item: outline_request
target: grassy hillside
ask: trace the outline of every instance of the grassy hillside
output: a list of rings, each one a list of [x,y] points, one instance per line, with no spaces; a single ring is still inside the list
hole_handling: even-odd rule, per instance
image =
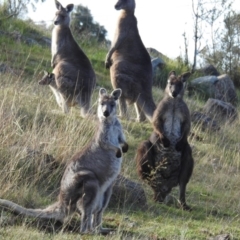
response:
[[[59,184],[65,165],[70,159],[73,154],[82,149],[94,134],[96,125],[94,119],[81,119],[78,109],[72,109],[70,114],[64,115],[60,110],[49,88],[38,85],[38,81],[41,77],[43,69],[50,70],[50,47],[39,44],[28,45],[22,41],[16,42],[12,34],[15,30],[26,37],[33,37],[38,40],[45,36],[51,36],[45,31],[36,31],[36,26],[23,22],[11,19],[7,22],[1,23],[0,46],[0,65],[6,70],[0,73],[1,88],[0,93],[0,171],[1,198],[8,199],[27,207],[36,208],[44,207],[55,201],[59,188]],[[160,204],[152,202],[152,192],[148,186],[143,183],[148,202],[148,207],[145,211],[136,209],[126,205],[120,208],[110,209],[105,212],[103,220],[105,225],[117,228],[116,234],[107,236],[81,236],[74,230],[54,230],[51,226],[44,227],[39,223],[30,218],[26,219],[1,211],[0,222],[0,239],[85,239],[165,239],[169,240],[178,239],[211,239],[220,234],[229,234],[230,239],[240,239],[240,192],[239,163],[240,142],[239,131],[240,123],[238,119],[232,126],[223,126],[219,132],[202,132],[198,125],[192,125],[192,131],[204,140],[189,139],[192,146],[195,163],[194,172],[187,189],[187,202],[193,208],[193,212],[186,212],[179,209],[173,204]],[[134,158],[137,146],[143,140],[148,138],[151,132],[151,126],[149,122],[139,123],[129,121],[121,120],[129,146],[129,152],[124,155],[122,174],[132,180],[140,182],[136,174]],[[79,41],[80,45],[89,57],[97,74],[98,86],[104,86],[111,92],[111,87],[108,71],[104,69],[104,60],[107,49],[95,43],[83,42]],[[198,98],[186,98],[190,110],[200,109],[203,104]],[[163,93],[161,89],[153,88],[155,103],[161,99]],[[96,88],[92,101],[95,110],[98,90]],[[177,199],[179,189],[175,188],[171,195]],[[133,109],[131,115],[135,117]]]

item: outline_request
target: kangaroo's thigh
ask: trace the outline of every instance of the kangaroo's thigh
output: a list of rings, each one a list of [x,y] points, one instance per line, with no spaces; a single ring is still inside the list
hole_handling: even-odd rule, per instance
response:
[[[78,104],[81,110],[81,116],[84,117],[89,113],[89,111],[91,103],[92,92],[85,92],[83,91],[78,95],[77,100]]]
[[[153,116],[153,114],[156,108],[156,106],[151,96],[147,96],[146,94],[142,93],[143,94],[139,94],[136,100],[136,104],[138,108],[140,119],[139,119],[141,122],[141,117],[144,121],[146,117],[151,121]]]
[[[141,87],[140,89],[139,86],[134,80],[133,77],[128,74],[122,73],[118,71],[117,73],[113,74],[111,74],[111,82],[114,89],[118,88],[122,89],[122,95],[120,96],[124,97],[128,104],[132,104],[137,101],[136,100],[138,96],[138,95],[141,91]]]
[[[81,214],[81,226],[80,230],[82,233],[91,232],[93,231],[92,224],[92,215],[99,199],[99,184],[97,180],[95,179],[86,179],[88,180],[84,181],[82,186],[83,192],[82,196],[79,199],[77,203],[78,212],[82,213]]]
[[[128,111],[127,107],[126,98],[125,100],[124,96],[121,96],[119,99],[119,103],[120,117],[125,117],[123,118],[129,119],[129,115],[127,109]]]

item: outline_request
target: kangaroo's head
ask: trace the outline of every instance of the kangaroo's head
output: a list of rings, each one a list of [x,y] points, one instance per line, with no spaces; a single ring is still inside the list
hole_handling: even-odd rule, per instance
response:
[[[182,75],[178,76],[177,76],[175,71],[171,71],[169,74],[169,75],[166,88],[165,90],[168,95],[173,98],[179,97],[181,98],[183,97],[184,89],[184,84],[187,79],[188,79],[191,74],[190,72],[183,73]]]
[[[98,109],[98,117],[101,119],[110,118],[116,116],[116,114],[117,108],[116,110],[117,101],[121,95],[122,91],[121,89],[117,89],[113,91],[110,95],[108,95],[106,89],[102,88],[99,90]]]
[[[68,4],[65,9],[61,4],[61,3],[56,0],[55,0],[55,4],[57,9],[57,11],[55,15],[54,21],[54,25],[62,25],[69,26],[70,24],[70,13],[73,9],[74,5],[72,4]]]
[[[118,10],[134,11],[135,9],[135,0],[118,0],[116,4],[115,5],[115,9]]]
[[[44,75],[42,79],[38,82],[40,85],[49,85],[55,78],[55,77],[54,73],[49,73],[45,71],[44,70]]]

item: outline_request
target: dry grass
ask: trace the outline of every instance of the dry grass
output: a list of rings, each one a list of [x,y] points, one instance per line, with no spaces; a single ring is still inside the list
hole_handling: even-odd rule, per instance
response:
[[[30,219],[23,220],[10,215],[5,212],[1,212],[0,238],[7,239],[154,239],[209,239],[217,234],[228,233],[232,239],[240,239],[239,219],[240,207],[240,190],[239,165],[240,139],[238,131],[240,124],[239,120],[232,125],[223,126],[219,132],[202,132],[199,126],[193,124],[192,131],[199,136],[204,140],[189,139],[193,149],[193,154],[195,161],[195,166],[193,175],[188,186],[187,201],[193,208],[192,212],[184,212],[173,205],[162,205],[152,202],[152,193],[148,186],[143,184],[147,197],[149,205],[145,212],[133,210],[130,205],[119,209],[108,209],[104,216],[104,224],[111,225],[117,228],[116,234],[108,236],[80,236],[77,232],[45,230],[39,227]],[[77,151],[81,150],[95,133],[96,123],[94,119],[82,119],[79,115],[79,109],[73,109],[69,115],[64,115],[58,106],[49,88],[38,85],[36,80],[32,81],[23,81],[10,75],[0,75],[1,86],[0,95],[1,102],[0,109],[0,170],[1,198],[9,199],[27,207],[43,207],[53,202],[57,195],[60,181],[65,165]],[[135,169],[134,157],[137,146],[143,140],[148,138],[151,132],[151,126],[148,122],[142,123],[123,120],[122,122],[127,140],[130,146],[130,150],[124,157],[122,172],[125,176],[139,182]],[[190,109],[200,108],[202,103],[193,99],[186,99]],[[154,97],[157,103],[163,95],[161,90],[154,88]],[[97,88],[92,99],[94,112],[96,110]],[[177,188],[172,191],[172,196],[177,197],[178,190]],[[136,115],[132,107],[130,113],[133,119]]]

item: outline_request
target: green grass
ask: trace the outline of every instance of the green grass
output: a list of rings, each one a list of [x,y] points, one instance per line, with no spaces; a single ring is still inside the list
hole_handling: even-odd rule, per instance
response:
[[[0,197],[11,200],[27,207],[36,208],[47,206],[55,201],[59,190],[60,181],[66,164],[76,152],[81,150],[88,142],[94,134],[96,126],[94,119],[82,119],[79,115],[79,110],[75,108],[67,115],[63,114],[57,104],[52,93],[48,87],[38,85],[37,81],[41,78],[43,69],[50,70],[50,48],[42,46],[28,46],[23,43],[16,44],[9,36],[0,36],[0,46],[2,50],[0,57],[0,63],[6,63],[10,70],[5,73],[0,73],[0,173]],[[208,239],[220,234],[228,233],[233,240],[240,239],[240,192],[239,163],[240,140],[239,133],[240,123],[238,119],[234,124],[223,126],[219,132],[202,132],[199,126],[193,125],[192,130],[195,134],[201,136],[204,140],[189,139],[192,146],[195,163],[193,175],[187,187],[187,202],[193,209],[192,213],[183,211],[173,204],[160,204],[153,202],[151,189],[143,182],[143,187],[147,197],[148,205],[145,211],[126,205],[120,208],[107,208],[103,218],[103,225],[115,227],[118,231],[113,235],[106,236],[86,235],[81,237],[77,231],[55,229],[44,226],[30,218],[24,219],[10,214],[5,211],[1,211],[0,220],[0,239],[62,239],[168,239]],[[139,123],[122,119],[122,123],[126,137],[130,147],[124,158],[122,169],[122,174],[134,181],[142,183],[137,176],[134,158],[138,144],[149,137],[152,130],[151,124],[147,122]],[[97,74],[98,86],[103,86],[112,91],[108,70],[104,69],[104,61],[107,50],[105,46],[100,46],[93,42],[82,42],[81,46],[89,57]],[[36,30],[23,23],[14,23],[18,20],[12,20],[8,23],[1,23],[4,31],[18,30],[27,35]],[[202,108],[204,102],[195,96],[185,97],[191,111]],[[159,102],[163,95],[163,91],[155,86],[153,92],[155,103]],[[98,89],[96,89],[92,98],[93,109],[96,110],[96,102]],[[178,189],[174,188],[171,194],[175,199],[178,195]],[[134,107],[130,107],[130,117],[135,118]],[[177,68],[173,61],[167,68]],[[46,160],[49,158],[55,161],[53,165]],[[75,221],[78,227],[80,223],[76,217]],[[177,70],[184,72],[185,68]]]

